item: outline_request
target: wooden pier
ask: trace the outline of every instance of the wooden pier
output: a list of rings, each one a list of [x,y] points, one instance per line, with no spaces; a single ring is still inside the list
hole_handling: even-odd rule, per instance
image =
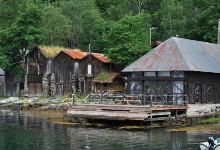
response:
[[[180,113],[185,113],[188,107],[187,105],[183,105],[179,106],[175,105],[157,105],[150,107],[150,105],[144,105],[146,106],[140,105],[110,105],[94,104],[96,105],[88,104],[83,104],[81,105],[72,105],[70,110],[68,110],[67,115],[75,119],[80,118],[87,119],[91,119],[96,120],[94,119],[105,120],[113,120],[118,121],[116,120],[145,121],[143,122],[149,121],[153,121],[164,120],[172,116],[176,116]]]

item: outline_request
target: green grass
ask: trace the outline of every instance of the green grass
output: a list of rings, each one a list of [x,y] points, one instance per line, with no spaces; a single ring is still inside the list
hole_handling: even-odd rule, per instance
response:
[[[0,99],[5,99],[9,98],[9,96],[0,96]]]
[[[216,117],[212,117],[208,119],[203,120],[200,122],[207,123],[220,123],[220,115]]]

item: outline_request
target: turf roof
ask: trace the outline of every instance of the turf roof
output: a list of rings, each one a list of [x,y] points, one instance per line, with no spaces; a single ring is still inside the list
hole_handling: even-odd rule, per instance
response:
[[[46,57],[51,58],[55,57],[58,53],[64,49],[64,48],[56,46],[40,46],[38,47],[41,51]]]

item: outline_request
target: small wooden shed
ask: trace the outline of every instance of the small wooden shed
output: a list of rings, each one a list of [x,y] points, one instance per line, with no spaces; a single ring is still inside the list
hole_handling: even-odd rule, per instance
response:
[[[115,68],[114,69],[114,64],[110,62],[110,59],[103,54],[99,53],[89,53],[88,55],[79,62],[80,67],[79,72],[79,90],[82,95],[87,95],[93,91],[92,88],[93,87],[92,84],[93,79],[98,76],[101,72],[105,72],[110,73],[114,72]]]
[[[126,79],[122,77],[119,73],[101,73],[96,77],[94,78],[93,83],[93,91],[94,93],[102,91],[100,92],[123,92],[125,91],[125,87]]]

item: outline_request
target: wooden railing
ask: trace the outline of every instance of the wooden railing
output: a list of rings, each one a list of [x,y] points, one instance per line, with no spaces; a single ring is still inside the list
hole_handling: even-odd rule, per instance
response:
[[[183,99],[185,99],[186,95],[179,94],[167,95],[169,94],[161,95],[156,95],[150,94],[152,95],[134,94],[115,93],[111,93],[101,92],[100,93],[90,94],[88,97],[88,103],[99,104],[109,104],[128,105],[151,105],[149,106],[156,105],[184,105],[188,103]],[[183,100],[181,100],[182,98]]]

